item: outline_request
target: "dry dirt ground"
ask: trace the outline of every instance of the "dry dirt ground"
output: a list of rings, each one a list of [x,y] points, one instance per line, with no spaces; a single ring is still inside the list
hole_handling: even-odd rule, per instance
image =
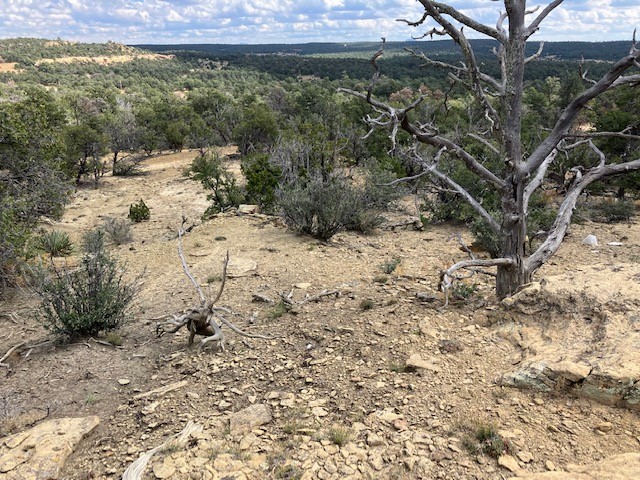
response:
[[[52,227],[68,231],[76,240],[108,215],[125,218],[130,204],[142,198],[151,209],[151,220],[133,225],[134,241],[111,250],[126,265],[131,278],[143,274],[130,322],[121,330],[122,346],[112,347],[91,339],[64,345],[54,344],[10,356],[0,371],[0,436],[17,431],[46,417],[98,415],[102,422],[68,461],[61,479],[118,478],[138,455],[162,443],[192,420],[205,428],[182,448],[169,447],[156,454],[144,478],[243,479],[441,478],[446,479],[499,479],[515,475],[487,454],[472,451],[470,440],[483,425],[499,431],[514,459],[511,470],[538,472],[589,463],[613,454],[638,451],[640,421],[636,411],[601,404],[563,392],[540,393],[501,386],[495,381],[522,359],[521,347],[504,333],[501,306],[494,300],[488,280],[477,278],[478,292],[444,309],[436,286],[440,269],[465,255],[449,237],[460,230],[469,239],[463,227],[433,226],[424,231],[382,230],[371,236],[342,233],[326,244],[291,232],[277,218],[229,213],[201,222],[207,201],[201,187],[180,174],[195,153],[153,156],[145,161],[142,176],[126,178],[103,177],[98,188],[85,187],[77,192],[63,219]],[[640,225],[632,223],[613,226],[594,224],[575,226],[560,252],[537,276],[583,293],[619,298],[636,296],[640,269]],[[226,351],[187,349],[187,331],[155,337],[156,316],[177,313],[198,303],[197,293],[183,273],[177,251],[177,231],[183,214],[195,226],[183,239],[190,269],[208,292],[218,289],[224,254],[229,250],[232,273],[219,304],[240,313],[233,320],[247,331],[278,337],[272,340],[248,339],[227,331]],[[23,340],[34,344],[49,338],[30,314],[34,301],[27,290],[19,290],[4,302],[0,321],[0,355]],[[268,407],[268,417],[249,433],[226,424],[228,414],[262,403]],[[341,292],[283,313],[276,305],[252,301],[254,293],[277,300],[281,292],[293,292],[294,302],[327,289]],[[181,387],[168,393],[135,398],[139,394],[183,380]],[[604,246],[596,249],[580,244],[587,232],[596,234]],[[555,313],[541,311],[534,320],[553,324]],[[384,275],[382,265],[400,261],[393,273]],[[406,369],[407,359],[420,356],[418,368]],[[611,241],[623,242],[623,246],[606,246]],[[240,266],[256,267],[243,273]]]

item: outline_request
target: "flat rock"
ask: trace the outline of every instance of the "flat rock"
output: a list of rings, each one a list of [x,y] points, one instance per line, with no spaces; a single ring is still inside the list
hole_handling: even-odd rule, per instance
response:
[[[517,460],[513,456],[509,455],[502,455],[498,457],[498,465],[499,465],[508,470],[515,473],[521,470]]]
[[[562,361],[557,363],[551,364],[547,367],[558,375],[572,382],[575,382],[583,380],[590,374],[592,367],[581,363],[577,363],[566,361]]]
[[[67,458],[73,452],[84,436],[91,432],[100,422],[97,416],[77,418],[61,418],[43,422],[25,431],[0,439],[0,480],[38,480],[42,479],[55,480],[59,478],[60,472]]]
[[[250,432],[254,427],[266,424],[272,421],[273,417],[271,407],[265,404],[255,404],[230,415],[229,419],[230,423],[230,430],[232,434],[244,434]]]
[[[227,269],[227,274],[229,278],[235,278],[256,275],[257,273],[257,263],[255,260],[238,257],[231,257]]]
[[[427,370],[435,372],[441,371],[441,367],[435,364],[435,359],[424,359],[417,353],[412,353],[406,361],[405,364],[407,368],[415,370]]]
[[[636,479],[640,478],[640,453],[627,453],[608,457],[598,463],[578,467],[570,472],[558,471],[539,473],[518,473],[518,476],[509,478],[509,480],[523,479],[530,480],[623,480]]]

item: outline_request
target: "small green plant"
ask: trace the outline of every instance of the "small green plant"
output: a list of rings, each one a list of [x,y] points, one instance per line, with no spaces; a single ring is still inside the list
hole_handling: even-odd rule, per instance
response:
[[[73,252],[73,244],[70,239],[69,235],[65,232],[54,230],[43,234],[37,238],[35,246],[37,249],[46,253],[53,257],[70,256]]]
[[[49,272],[41,266],[32,270],[32,276],[34,289],[41,299],[40,312],[40,320],[44,328],[57,334],[72,337],[97,334],[102,331],[107,332],[118,328],[124,321],[128,307],[134,297],[137,290],[134,284],[124,281],[124,271],[104,248],[104,232],[98,230],[87,234],[83,247],[85,252],[78,267],[70,271],[63,269]]]
[[[384,275],[374,276],[373,281],[374,283],[383,284],[384,284],[388,283],[389,279],[386,275]]]
[[[301,480],[303,472],[299,467],[289,464],[287,465],[279,465],[274,468],[273,473],[274,478],[282,480]]]
[[[101,228],[115,245],[120,245],[131,242],[133,240],[133,236],[130,223],[126,220],[113,217],[106,217],[101,227]]]
[[[221,279],[223,278],[219,275],[209,275],[206,280],[207,284],[209,284],[223,280]]]
[[[268,318],[272,319],[276,319],[281,317],[286,314],[289,310],[288,306],[285,302],[281,301],[280,300],[268,313]]]
[[[375,305],[372,299],[363,299],[360,303],[359,305],[360,309],[364,311],[371,310]]]
[[[490,425],[480,424],[474,430],[471,435],[465,436],[462,441],[463,445],[471,454],[476,455],[482,453],[492,457],[496,458],[506,453],[510,453],[512,449],[511,444],[499,434],[496,428]]]
[[[393,259],[387,262],[383,263],[380,267],[383,272],[388,275],[392,274],[396,269],[401,262],[400,258],[394,257]]]
[[[150,211],[142,199],[137,203],[130,205],[128,218],[137,223],[144,221],[149,220],[150,216]]]
[[[329,429],[327,435],[327,439],[332,442],[332,443],[341,447],[348,443],[350,439],[351,434],[348,428],[336,426]]]
[[[452,298],[463,301],[467,300],[473,296],[477,292],[478,288],[478,284],[467,284],[459,282],[456,282],[451,289],[451,294]]]
[[[89,406],[97,404],[101,399],[99,395],[95,393],[89,393],[86,398],[85,401],[85,405]]]
[[[402,363],[392,362],[389,366],[390,371],[397,373],[406,373],[410,371],[410,369],[406,364]]]
[[[106,333],[105,337],[105,341],[115,346],[121,346],[123,343],[123,337],[115,332],[111,331]]]
[[[213,239],[216,241],[226,241],[227,239],[226,237],[222,236],[217,236]]]

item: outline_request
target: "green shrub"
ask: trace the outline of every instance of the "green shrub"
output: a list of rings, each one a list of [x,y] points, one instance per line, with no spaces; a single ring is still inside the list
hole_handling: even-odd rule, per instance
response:
[[[381,270],[387,275],[392,274],[401,262],[400,258],[394,257],[393,259],[380,265]]]
[[[606,201],[597,203],[593,207],[593,211],[595,220],[606,223],[615,223],[630,220],[635,214],[635,205],[632,201],[622,200],[615,200],[617,201],[610,202]]]
[[[334,177],[326,180],[314,179],[304,184],[300,182],[296,185],[283,190],[279,193],[279,204],[283,212],[287,224],[301,232],[322,240],[328,240],[340,230],[351,229],[365,232],[370,230],[381,221],[360,189],[349,184],[347,180],[339,177]]]
[[[113,176],[120,176],[125,177],[142,175],[139,162],[126,160],[117,163],[113,170]]]
[[[492,457],[496,458],[505,453],[510,453],[512,449],[510,443],[500,435],[495,427],[487,425],[478,425],[474,431],[472,436],[468,436],[463,439],[463,444],[469,452],[475,455],[483,453]]]
[[[131,224],[126,220],[113,217],[106,217],[101,228],[115,245],[121,245],[133,241],[133,234],[131,228]]]
[[[149,220],[150,216],[150,211],[142,199],[138,203],[132,204],[130,206],[128,218],[137,223],[147,220]]]
[[[231,207],[238,207],[243,200],[242,193],[236,183],[236,179],[223,166],[219,155],[216,151],[215,153],[207,153],[196,157],[186,171],[185,175],[192,179],[200,182],[209,192],[207,198],[212,201],[212,204],[205,213],[206,216],[221,212]]]
[[[274,210],[276,203],[276,194],[282,174],[281,169],[269,162],[269,156],[266,154],[255,154],[243,159],[242,166],[242,171],[246,179],[246,201],[250,203],[258,204],[263,212],[270,212]]]
[[[502,249],[499,235],[479,216],[477,216],[471,220],[469,224],[469,228],[475,238],[474,244],[480,247],[484,250],[489,253],[492,258],[499,257]]]
[[[115,260],[109,256],[104,247],[104,233],[100,231],[89,232],[83,247],[85,252],[77,269],[71,270],[62,269],[49,272],[41,267],[33,270],[34,288],[41,298],[40,321],[46,329],[60,335],[75,337],[111,331],[119,327],[125,319],[126,311],[136,292],[135,286],[123,280],[124,272]]]
[[[365,311],[370,310],[375,307],[373,300],[369,299],[363,299],[360,303],[359,305],[361,310]]]
[[[52,257],[70,256],[73,251],[73,244],[69,237],[69,235],[65,232],[55,230],[45,233],[36,239],[35,248],[50,255]]]

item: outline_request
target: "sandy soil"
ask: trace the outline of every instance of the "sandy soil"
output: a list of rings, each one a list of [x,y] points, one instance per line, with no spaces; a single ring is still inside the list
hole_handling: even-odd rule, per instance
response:
[[[343,232],[326,244],[291,232],[276,218],[225,214],[203,223],[199,217],[208,204],[201,187],[180,174],[196,153],[153,156],[144,162],[144,175],[130,178],[105,177],[98,188],[81,188],[56,228],[68,231],[75,240],[108,216],[125,218],[130,204],[142,198],[151,210],[151,220],[133,226],[134,242],[111,249],[127,266],[130,278],[143,274],[131,321],[122,330],[123,346],[115,348],[90,340],[64,345],[54,344],[7,358],[9,368],[0,368],[0,435],[17,431],[45,417],[99,415],[103,422],[68,463],[63,479],[118,478],[139,452],[155,447],[191,420],[200,421],[211,433],[240,446],[225,453],[246,464],[258,453],[268,466],[245,467],[244,473],[223,478],[288,478],[278,464],[294,467],[306,478],[417,478],[498,479],[510,476],[493,458],[468,452],[463,441],[479,424],[495,426],[511,444],[511,451],[525,471],[543,471],[573,463],[584,464],[616,453],[638,451],[640,420],[635,412],[557,393],[542,394],[497,386],[495,380],[521,358],[518,348],[485,321],[497,308],[488,279],[472,279],[478,290],[472,297],[445,310],[436,287],[440,268],[464,256],[450,236],[460,230],[468,241],[471,237],[460,226],[433,226],[425,231],[381,230],[370,237]],[[632,223],[613,226],[593,224],[575,226],[562,249],[538,274],[606,299],[640,293],[640,225]],[[208,349],[201,355],[186,346],[187,332],[155,337],[156,317],[179,312],[198,303],[198,295],[183,273],[177,253],[176,233],[183,214],[194,227],[184,240],[189,266],[207,293],[218,289],[224,253],[229,251],[234,266],[255,264],[256,270],[228,279],[220,304],[241,314],[233,320],[247,331],[280,337],[272,340],[247,339],[228,332],[225,352]],[[32,344],[49,339],[31,314],[34,302],[28,291],[18,291],[2,305],[2,313],[16,312],[16,317],[1,316],[0,354],[24,340]],[[263,401],[274,408],[274,419],[257,432],[252,446],[223,432],[219,420],[226,414]],[[365,466],[351,475],[331,470],[349,455],[317,435],[336,425],[349,429],[352,448],[364,452]],[[275,300],[281,292],[292,292],[295,302],[326,290],[338,290],[341,295],[306,304],[281,316],[273,305],[251,301],[255,292]],[[170,477],[153,474],[144,478],[221,478],[206,473],[206,462],[221,459],[212,453],[196,465],[198,445],[191,445],[193,452],[181,459],[186,466]],[[135,394],[185,379],[187,387],[162,397],[150,412],[150,402],[132,400]],[[432,367],[410,372],[403,365],[417,353]],[[603,246],[595,249],[580,244],[587,233],[597,234]],[[381,284],[382,265],[399,259],[399,266]],[[373,420],[379,412],[391,412],[399,418],[391,422]],[[415,294],[435,295],[435,301],[422,301]],[[292,433],[296,420],[306,427]]]

